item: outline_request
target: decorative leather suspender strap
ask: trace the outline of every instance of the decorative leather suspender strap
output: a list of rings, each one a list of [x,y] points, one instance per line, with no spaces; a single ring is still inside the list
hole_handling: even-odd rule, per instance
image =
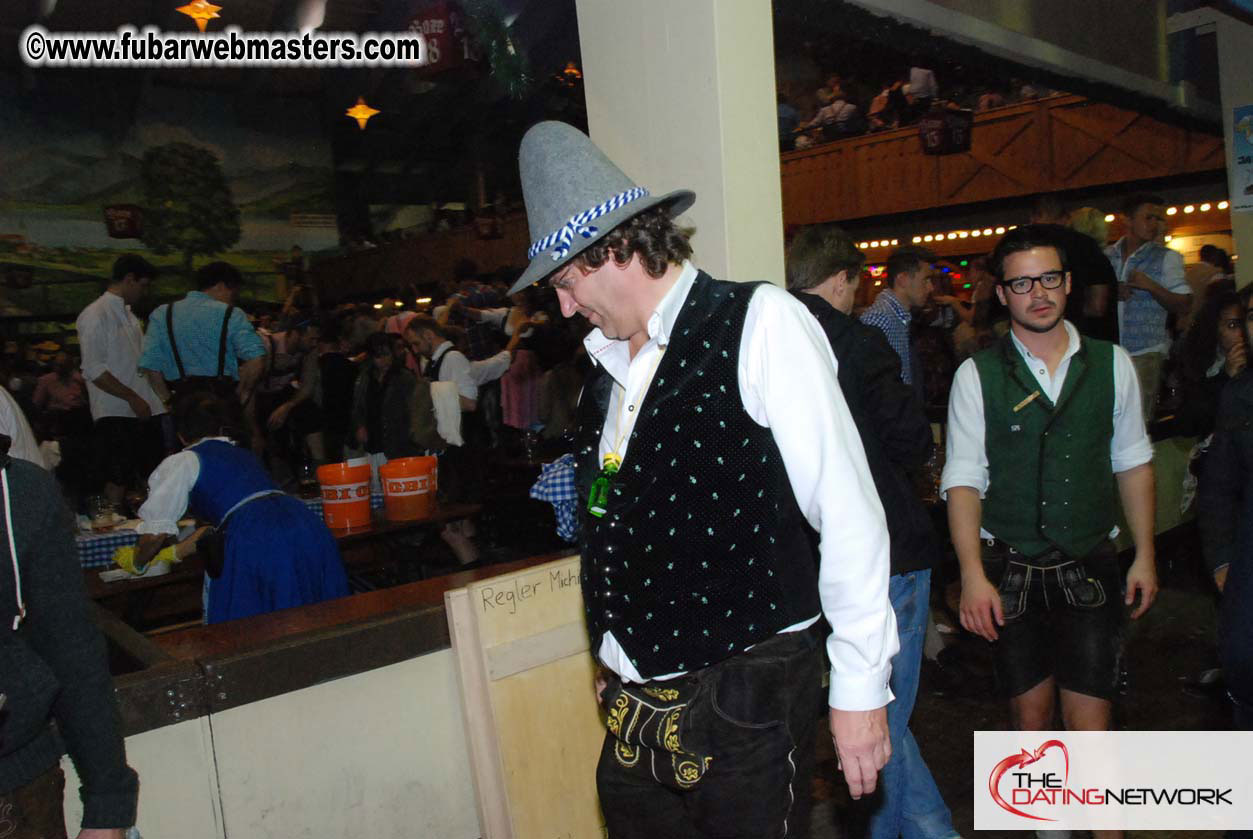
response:
[[[178,371],[180,380],[186,379],[186,374],[177,345],[173,324],[174,301],[167,304],[166,323],[169,341],[174,361]]]
[[[228,306],[223,319],[219,340],[218,355],[218,361],[216,377],[220,379],[224,374],[224,369],[229,323],[235,307],[232,303]]]

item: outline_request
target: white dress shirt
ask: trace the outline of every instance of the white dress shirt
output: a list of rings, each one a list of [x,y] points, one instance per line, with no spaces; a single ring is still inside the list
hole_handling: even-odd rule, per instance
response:
[[[135,413],[125,400],[107,393],[94,384],[94,380],[107,372],[147,401],[154,416],[165,413],[166,409],[139,370],[138,365],[143,343],[143,333],[139,321],[120,296],[107,291],[81,311],[76,321],[82,359],[81,369],[86,380],[91,413],[94,420],[106,417],[135,418]]]
[[[883,510],[867,465],[860,438],[837,382],[836,362],[825,334],[802,304],[780,288],[767,284],[757,287],[747,311],[739,348],[738,383],[743,407],[756,423],[771,429],[800,509],[820,535],[819,593],[823,612],[834,629],[826,644],[832,665],[829,706],[845,710],[869,710],[885,706],[893,697],[888,687],[891,659],[899,649],[895,617],[888,598],[889,542]],[[600,457],[614,448],[624,456],[642,402],[698,271],[686,261],[679,277],[647,322],[648,341],[632,360],[627,341],[609,339],[597,328],[584,339],[590,357],[615,379],[600,442]],[[644,681],[610,631],[604,636],[597,656],[626,681]],[[818,621],[816,615],[783,631],[798,631]],[[673,678],[681,673],[647,676],[652,679]],[[625,396],[627,409],[619,411]]]
[[[989,485],[988,461],[985,444],[986,426],[981,382],[974,359],[970,357],[959,367],[954,377],[949,403],[946,460],[941,479],[941,495],[946,498],[949,489],[958,486],[974,488],[983,499]],[[1129,355],[1121,346],[1113,345],[1114,408],[1112,437],[1110,447],[1112,471],[1116,474],[1152,461],[1153,451],[1142,416],[1139,382]],[[1080,337],[1076,328],[1066,320],[1064,324],[1069,340],[1068,347],[1054,374],[1050,376],[1045,362],[1035,357],[1011,330],[1010,335],[1014,346],[1025,360],[1043,395],[1056,404],[1062,392],[1071,359],[1080,348]],[[981,529],[982,538],[992,538],[996,535]]]
[[[454,349],[451,341],[444,341],[432,354],[432,364],[443,358],[439,371],[439,381],[448,381],[456,384],[460,395],[468,399],[477,400],[479,387],[502,377],[509,369],[512,359],[511,353],[504,350],[486,359],[472,362],[462,353]]]
[[[9,391],[0,386],[0,433],[8,436],[11,441],[9,452],[10,456],[26,460],[46,469],[48,465],[28,422],[19,405]]]

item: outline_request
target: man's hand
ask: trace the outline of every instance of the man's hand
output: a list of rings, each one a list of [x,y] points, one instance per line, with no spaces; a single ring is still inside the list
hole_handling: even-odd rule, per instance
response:
[[[359,444],[363,447],[367,444],[369,438],[367,426],[360,426],[356,432],[356,438]]]
[[[129,406],[138,419],[145,420],[149,419],[152,415],[151,408],[146,400],[136,394],[132,394],[127,400]]]
[[[1134,289],[1130,283],[1120,283],[1118,286],[1118,299],[1121,301],[1125,301],[1130,300],[1134,293]]]
[[[1239,341],[1228,350],[1225,361],[1224,370],[1229,378],[1233,378],[1241,372],[1247,365],[1247,352],[1245,342]]]
[[[995,641],[998,637],[996,626],[1005,626],[1000,595],[996,587],[990,583],[981,572],[975,580],[963,576],[960,606],[960,622],[965,629],[990,641]]]
[[[876,787],[878,771],[884,766],[891,755],[891,746],[885,706],[871,711],[847,711],[831,708],[829,716],[830,729],[837,754],[838,763],[845,776],[851,797],[858,800],[863,794],[872,794]]]
[[[1214,572],[1214,576],[1215,584],[1221,593],[1224,589],[1228,574],[1229,566],[1224,565]]]
[[[1125,605],[1131,606],[1135,599],[1137,590],[1140,594],[1140,604],[1130,615],[1131,619],[1136,619],[1146,612],[1155,600],[1158,590],[1158,584],[1154,557],[1150,554],[1145,555],[1138,555],[1127,573]]]
[[[1127,278],[1126,285],[1132,288],[1147,291],[1152,287],[1157,285],[1147,274],[1139,270],[1132,270]]]
[[[594,680],[597,700],[599,704],[603,704],[603,694],[607,686],[607,670],[602,666],[598,666],[596,671]]]
[[[292,410],[294,406],[290,401],[281,405],[274,410],[269,417],[267,423],[270,430],[276,430],[283,426]]]

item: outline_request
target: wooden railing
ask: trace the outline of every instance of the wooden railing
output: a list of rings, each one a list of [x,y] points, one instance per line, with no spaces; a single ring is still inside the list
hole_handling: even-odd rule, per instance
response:
[[[853,219],[973,203],[1045,192],[1218,170],[1226,166],[1222,137],[1165,123],[1145,115],[1076,96],[1062,95],[990,110],[975,116],[971,150],[944,156],[923,155],[916,126],[852,138],[782,155],[781,168],[784,221],[789,225]]]

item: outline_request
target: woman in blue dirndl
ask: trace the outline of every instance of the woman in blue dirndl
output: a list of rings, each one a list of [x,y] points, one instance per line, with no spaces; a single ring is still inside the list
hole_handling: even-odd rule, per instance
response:
[[[225,532],[224,557],[219,577],[207,581],[205,623],[216,623],[345,596],[350,592],[337,544],[327,527],[302,501],[279,490],[252,452],[235,445],[225,431],[228,413],[222,400],[210,394],[195,394],[179,405],[176,419],[184,450],[166,458],[149,477],[149,496],[139,511],[141,537],[136,549],[135,568],[143,568],[178,532],[178,520],[189,511],[199,520]]]

